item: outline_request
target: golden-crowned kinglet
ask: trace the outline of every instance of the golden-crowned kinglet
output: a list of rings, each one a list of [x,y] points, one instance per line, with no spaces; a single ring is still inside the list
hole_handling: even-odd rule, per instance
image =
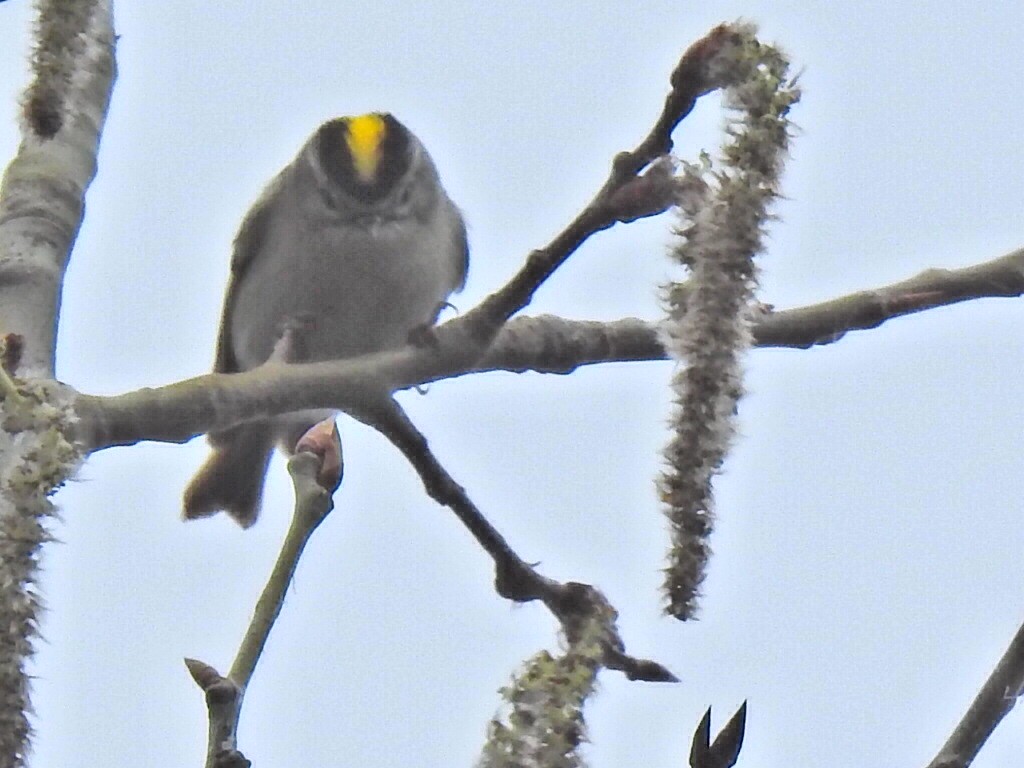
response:
[[[463,217],[443,189],[432,160],[418,139],[389,113],[335,119],[320,126],[291,163],[274,178],[243,220],[236,239],[217,346],[215,371],[229,373],[253,369],[274,356],[285,362],[309,362],[351,357],[402,346],[413,330],[433,323],[450,293],[462,287],[469,261]],[[208,436],[214,451],[188,485],[184,495],[184,516],[189,519],[210,516],[223,509],[245,528],[257,519],[266,469],[276,441],[290,453],[303,432],[329,414],[306,411],[243,424]]]

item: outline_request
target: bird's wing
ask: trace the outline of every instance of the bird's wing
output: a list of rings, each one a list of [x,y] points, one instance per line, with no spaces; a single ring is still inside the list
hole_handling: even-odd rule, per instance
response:
[[[461,212],[452,204],[455,214],[457,223],[453,229],[453,247],[458,259],[457,267],[456,280],[453,290],[457,292],[462,290],[465,285],[469,264],[469,250],[466,224]]]
[[[240,371],[233,347],[230,321],[238,288],[250,264],[267,237],[271,216],[271,205],[284,183],[284,172],[281,172],[266,188],[245,216],[234,241],[230,275],[226,291],[217,343],[214,372],[223,373],[234,373]]]

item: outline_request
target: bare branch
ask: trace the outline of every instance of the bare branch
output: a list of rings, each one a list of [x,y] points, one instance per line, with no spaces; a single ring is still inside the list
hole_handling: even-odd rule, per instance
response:
[[[614,160],[608,178],[595,196],[562,232],[543,248],[530,254],[521,270],[498,291],[488,297],[462,319],[473,330],[472,337],[482,352],[508,319],[527,305],[538,288],[592,235],[612,226],[619,221],[628,221],[665,210],[667,202],[662,200],[665,165],[657,162],[673,148],[671,134],[682,119],[692,111],[697,99],[718,87],[708,70],[709,63],[730,38],[728,25],[720,25],[694,44],[684,53],[671,76],[671,90],[653,127],[645,139],[632,151],[619,153]],[[625,190],[651,163],[655,164],[640,186]],[[638,197],[645,198],[646,202],[638,202]]]
[[[519,557],[468,496],[464,488],[457,483],[432,453],[425,437],[414,425],[399,404],[389,397],[356,416],[381,433],[403,454],[420,476],[427,494],[438,503],[451,509],[471,534],[494,561],[496,570],[495,587],[500,596],[519,602],[541,599],[556,590],[558,584],[543,577]]]
[[[146,389],[111,397],[79,395],[75,406],[80,418],[76,436],[90,451],[142,441],[183,442],[211,429],[222,429],[248,419],[280,414],[303,408],[333,408],[349,411],[377,403],[381,387],[395,391],[434,381],[489,371],[569,373],[582,366],[612,362],[667,360],[656,324],[633,318],[607,322],[569,320],[552,316],[515,318],[506,325],[481,360],[469,361],[457,351],[465,336],[463,318],[456,319],[435,330],[435,344],[340,361],[276,367],[229,375],[211,374],[154,389]],[[1024,252],[1023,248],[999,259],[955,270],[932,269],[905,281],[804,307],[762,314],[754,321],[753,332],[756,346],[802,348],[837,342],[851,331],[872,329],[893,318],[971,300],[993,297],[1017,297],[1024,294]]]
[[[835,343],[852,331],[871,330],[895,318],[983,298],[1016,298],[1024,295],[1024,248],[1002,257],[960,269],[930,269],[914,277],[886,286],[862,291],[804,307],[759,313],[752,325],[756,347],[806,348]],[[549,315],[515,318],[507,324],[483,358],[472,368],[473,372],[500,371],[568,374],[586,365],[614,362],[647,361],[668,359],[658,335],[658,324],[631,317],[609,322],[574,320]]]
[[[1012,710],[1020,696],[1024,694],[1024,624],[1017,631],[1011,643],[948,740],[927,768],[965,768],[970,765],[981,748],[1004,717]]]
[[[586,622],[599,619],[605,632],[600,662],[604,667],[623,671],[629,678],[660,682],[675,681],[675,677],[661,665],[648,660],[636,659],[627,655],[614,623],[617,614],[601,593],[592,586],[573,582],[563,584],[543,576],[521,559],[472,501],[463,487],[456,482],[432,453],[426,440],[394,399],[387,398],[375,408],[356,414],[358,418],[379,431],[398,448],[418,473],[428,494],[436,501],[452,510],[495,563],[495,588],[499,595],[517,602],[542,601],[560,622],[567,640],[572,644]]]
[[[210,664],[186,658],[186,666],[206,696],[208,715],[208,733],[207,768],[246,768],[250,763],[237,748],[237,730],[245,693],[283,604],[302,553],[312,534],[333,508],[331,494],[341,481],[340,442],[332,423],[316,425],[303,437],[289,463],[295,494],[294,514],[274,566],[259,600],[228,675],[222,677]]]
[[[40,2],[39,32],[44,36],[37,44],[35,78],[26,95],[27,118],[20,149],[6,170],[0,189],[0,332],[19,334],[25,342],[21,370],[26,376],[52,377],[55,333],[63,276],[83,215],[85,193],[96,172],[96,156],[114,79],[114,38],[109,0],[75,0],[71,2],[50,2]],[[90,21],[86,28],[72,29],[74,23]]]
[[[248,768],[251,764],[236,747],[238,722],[244,690],[233,681],[220,675],[215,668],[201,661],[185,658],[185,664],[190,674],[204,693],[207,706],[208,722],[208,734],[206,768]]]
[[[292,476],[296,498],[294,514],[271,574],[258,602],[247,631],[228,675],[244,691],[248,685],[274,624],[278,618],[301,555],[312,534],[333,508],[331,491],[321,485],[318,479],[324,464],[323,458],[310,451],[302,450],[289,459],[289,470]]]
[[[94,175],[98,141],[108,105],[114,72],[113,31],[109,2],[98,0],[40,1],[32,84],[24,97],[25,117],[21,145],[0,183],[0,331],[3,335],[3,397],[0,406],[0,669],[0,767],[11,768],[25,765],[30,735],[29,677],[25,668],[38,632],[41,599],[37,583],[40,548],[52,539],[47,526],[57,513],[48,496],[76,470],[82,454],[67,441],[73,416],[70,393],[53,381],[19,381],[15,376],[52,379],[56,323],[63,275],[82,218],[84,193]]]
[[[807,347],[836,342],[849,331],[873,329],[891,319],[962,302],[984,298],[1024,296],[1024,247],[994,260],[958,269],[929,269],[912,278],[884,287],[862,291],[815,305],[767,315],[757,322],[754,329],[756,345],[761,346]]]

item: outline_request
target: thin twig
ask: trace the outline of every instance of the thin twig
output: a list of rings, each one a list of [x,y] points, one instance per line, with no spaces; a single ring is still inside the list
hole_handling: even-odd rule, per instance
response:
[[[966,301],[985,298],[1018,297],[1024,295],[1024,247],[999,258],[958,269],[929,269],[913,277],[890,285],[858,292],[810,306],[766,315],[754,326],[755,341],[758,346],[780,346],[805,348],[837,341],[850,331],[873,329],[892,319]]]
[[[340,466],[335,466],[328,487],[324,487],[323,469],[335,460],[340,462],[340,454],[332,456],[332,450],[306,450],[300,440],[298,452],[289,459],[288,467],[293,480],[296,500],[293,517],[277,559],[259,600],[228,675],[222,677],[211,665],[192,659],[186,659],[186,664],[193,678],[205,692],[208,711],[208,734],[207,768],[233,768],[248,766],[248,761],[237,748],[237,729],[245,693],[281,609],[302,553],[312,534],[333,508],[331,492],[340,480]]]
[[[731,33],[728,25],[720,25],[689,47],[681,58],[670,78],[671,90],[656,121],[645,139],[632,151],[622,152],[615,157],[608,178],[589,204],[546,246],[530,254],[522,268],[504,286],[457,320],[470,327],[474,338],[489,342],[508,319],[529,304],[536,290],[592,235],[622,221],[636,218],[633,204],[620,209],[618,192],[636,179],[641,171],[670,152],[673,147],[672,133],[676,127],[692,110],[698,98],[712,91],[716,85],[708,80],[707,64],[729,39]]]
[[[243,691],[234,681],[224,677],[213,667],[199,660],[186,658],[185,663],[190,674],[199,687],[203,690],[207,707],[208,735],[205,768],[248,768],[249,762],[237,748],[237,730]]]
[[[274,566],[257,604],[252,618],[228,675],[234,681],[244,690],[248,685],[274,624],[278,618],[301,555],[312,534],[333,508],[332,495],[316,481],[322,460],[313,453],[302,451],[291,457],[287,465],[293,480],[296,498],[294,514]]]
[[[385,436],[406,458],[418,473],[429,496],[438,503],[451,509],[484,550],[490,555],[496,566],[495,586],[501,596],[520,603],[542,598],[554,587],[555,583],[541,576],[517,555],[497,529],[493,526],[471,500],[463,487],[459,485],[432,453],[425,437],[415,426],[395,399],[389,397],[380,401],[377,407],[357,414],[359,418]]]
[[[630,679],[658,682],[676,681],[675,677],[663,666],[650,660],[633,658],[627,654],[613,622],[617,614],[601,593],[590,585],[572,582],[563,584],[543,576],[519,557],[503,537],[471,500],[463,487],[457,483],[433,454],[426,439],[395,400],[387,398],[374,409],[358,413],[357,417],[380,432],[401,451],[420,476],[428,495],[439,503],[451,509],[495,562],[495,588],[500,596],[521,603],[540,599],[560,622],[570,643],[578,633],[576,627],[599,616],[609,639],[603,649],[602,666],[624,672]]]

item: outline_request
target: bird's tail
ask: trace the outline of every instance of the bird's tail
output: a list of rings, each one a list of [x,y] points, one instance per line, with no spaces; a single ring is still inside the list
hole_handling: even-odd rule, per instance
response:
[[[189,483],[184,493],[184,518],[188,520],[212,516],[220,511],[225,511],[240,525],[246,528],[252,525],[258,517],[265,476],[274,446],[275,434],[269,422],[251,422],[208,436],[213,451]]]

